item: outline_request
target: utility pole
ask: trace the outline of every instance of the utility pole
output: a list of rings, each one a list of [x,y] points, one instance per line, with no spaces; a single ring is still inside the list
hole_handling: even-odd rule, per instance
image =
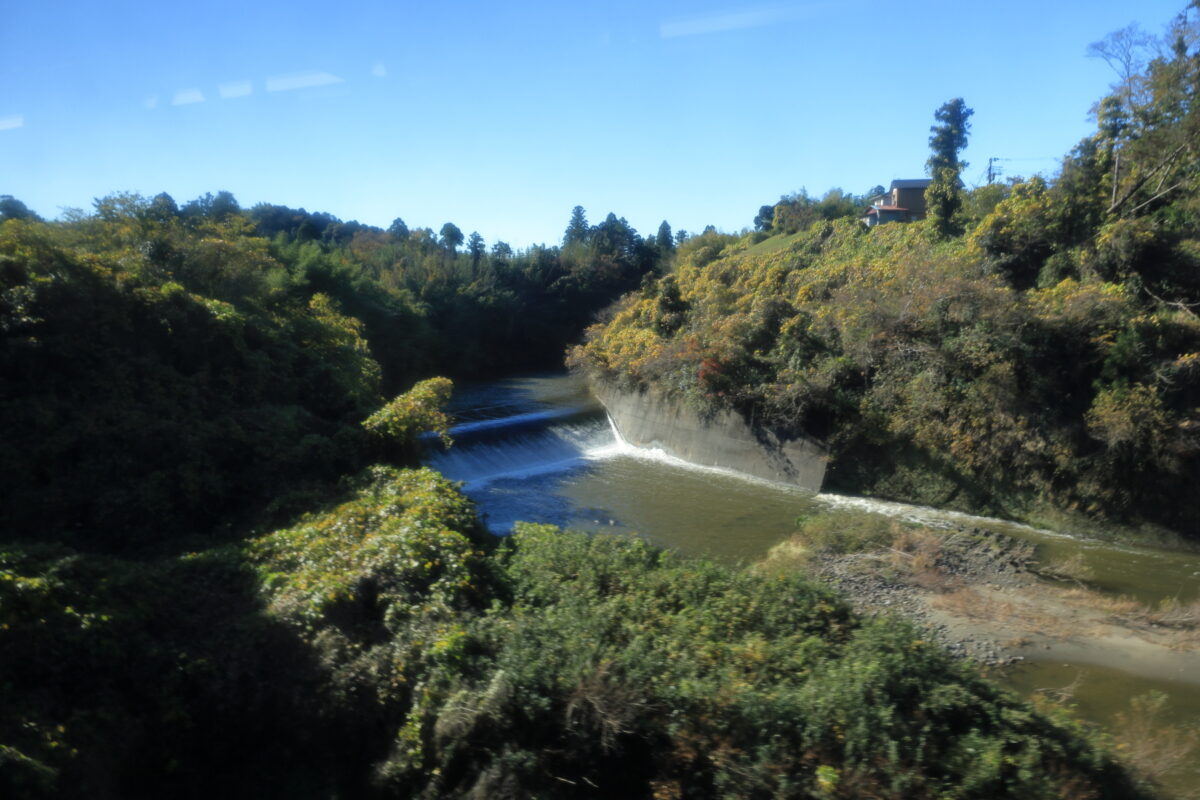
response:
[[[990,185],[1003,175],[1003,168],[999,166],[999,162],[1020,162],[1043,161],[1053,161],[1057,159],[1049,157],[1023,158],[993,157],[988,159],[987,176],[987,183]]]
[[[1002,171],[1000,167],[996,166],[996,162],[1007,159],[992,157],[988,159],[987,176],[987,182],[990,186],[998,176],[999,177]]]

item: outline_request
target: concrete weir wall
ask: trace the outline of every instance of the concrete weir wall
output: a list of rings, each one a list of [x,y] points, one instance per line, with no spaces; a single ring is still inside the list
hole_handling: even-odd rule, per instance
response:
[[[771,432],[751,427],[738,413],[726,410],[707,420],[688,407],[653,390],[624,391],[608,383],[592,380],[592,391],[606,409],[621,435],[630,444],[641,447],[658,448],[671,455],[697,465],[725,468],[760,478],[791,484],[815,492],[821,489],[826,466],[825,450],[816,442],[805,438],[782,440]]]

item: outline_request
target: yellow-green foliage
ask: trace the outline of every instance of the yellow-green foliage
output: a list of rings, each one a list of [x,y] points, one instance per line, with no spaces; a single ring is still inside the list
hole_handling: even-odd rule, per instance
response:
[[[447,479],[429,469],[402,470],[375,466],[368,471],[355,498],[332,509],[308,517],[295,526],[254,540],[248,553],[259,566],[275,612],[313,627],[332,610],[365,601],[374,604],[386,626],[414,612],[416,608],[432,605],[454,608],[475,591],[473,573],[482,554],[465,534],[475,528],[474,507]]]
[[[1199,509],[1193,486],[1200,482],[1200,380],[1188,357],[1200,350],[1200,211],[1193,186],[1198,157],[1191,145],[1200,115],[1193,90],[1200,64],[1185,30],[1192,18],[1182,13],[1143,70],[1098,105],[1097,130],[1070,151],[1053,181],[1039,177],[974,190],[952,219],[866,228],[852,219],[821,220],[806,195],[775,206],[776,223],[791,235],[733,240],[712,236],[680,251],[670,291],[680,298],[666,314],[664,285],[646,287],[621,301],[609,323],[590,329],[587,344],[572,352],[571,363],[631,383],[653,383],[700,406],[715,404],[738,408],[757,424],[826,438],[833,456],[826,478],[836,488],[1019,515],[1045,504],[1131,522],[1155,522],[1191,532]]]
[[[1185,311],[1148,311],[1134,284],[1078,275],[1031,286],[1014,285],[1008,266],[991,252],[1010,247],[1030,257],[1031,239],[1019,226],[1034,226],[1040,236],[1054,236],[1036,223],[1037,203],[1048,202],[1043,183],[1013,191],[969,236],[937,241],[924,224],[884,225],[869,230],[851,220],[815,224],[777,248],[726,243],[724,252],[699,259],[683,251],[671,282],[671,319],[664,325],[665,282],[623,299],[609,322],[590,328],[587,343],[572,352],[571,363],[630,383],[654,383],[695,404],[732,406],[762,425],[826,438],[833,456],[827,480],[836,488],[1015,514],[1038,502],[1118,516],[1186,517],[1150,497],[1186,497],[1179,491],[1197,469],[1196,414],[1187,402],[1200,385],[1185,359],[1200,346],[1200,324]],[[1142,469],[1156,476],[1129,486],[1130,475]],[[1063,256],[1060,263],[1083,263],[1083,257]]]
[[[836,513],[823,513],[797,519],[798,532],[792,537],[806,548],[824,554],[843,554],[870,550],[890,544],[901,529],[900,523],[883,515],[866,512],[850,513],[843,511]]]
[[[433,378],[418,383],[409,391],[386,404],[362,423],[365,430],[380,443],[404,443],[415,440],[422,432],[437,432],[446,446],[450,445],[449,430],[452,418],[441,409],[449,400],[453,387],[452,382],[445,378]]]

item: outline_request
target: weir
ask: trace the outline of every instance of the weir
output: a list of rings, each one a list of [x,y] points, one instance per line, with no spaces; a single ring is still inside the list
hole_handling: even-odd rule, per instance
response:
[[[426,464],[454,480],[463,481],[468,488],[481,487],[495,480],[522,478],[571,469],[613,447],[616,441],[606,418],[598,409],[569,409],[547,412],[528,412],[508,417],[468,423],[453,427],[450,432],[456,443],[449,450],[432,452],[425,460]]]

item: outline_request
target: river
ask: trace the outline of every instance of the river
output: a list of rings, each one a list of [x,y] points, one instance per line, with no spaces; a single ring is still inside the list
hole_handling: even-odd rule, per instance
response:
[[[584,383],[573,376],[553,375],[511,379],[457,388],[450,408],[458,421],[451,432],[456,444],[446,452],[430,452],[425,462],[463,484],[464,491],[475,500],[487,527],[505,535],[516,521],[544,522],[582,530],[627,533],[688,555],[702,555],[731,564],[755,562],[795,530],[796,517],[820,512],[867,511],[918,521],[933,526],[962,521],[1034,542],[1046,560],[1075,556],[1090,568],[1092,588],[1149,602],[1176,597],[1187,602],[1200,597],[1200,555],[1113,544],[1087,539],[1087,531],[1058,532],[922,507],[827,494],[817,494],[716,469],[692,466],[659,452],[632,447],[623,442]],[[1111,729],[1132,696],[1155,690],[1169,698],[1155,725],[1200,725],[1200,683],[1152,680],[1111,669],[1067,663],[1057,656],[1053,661],[1031,660],[995,675],[1000,681],[1026,695],[1072,687],[1072,700],[1081,716]],[[1170,774],[1172,788],[1200,787],[1200,764],[1192,764]]]

